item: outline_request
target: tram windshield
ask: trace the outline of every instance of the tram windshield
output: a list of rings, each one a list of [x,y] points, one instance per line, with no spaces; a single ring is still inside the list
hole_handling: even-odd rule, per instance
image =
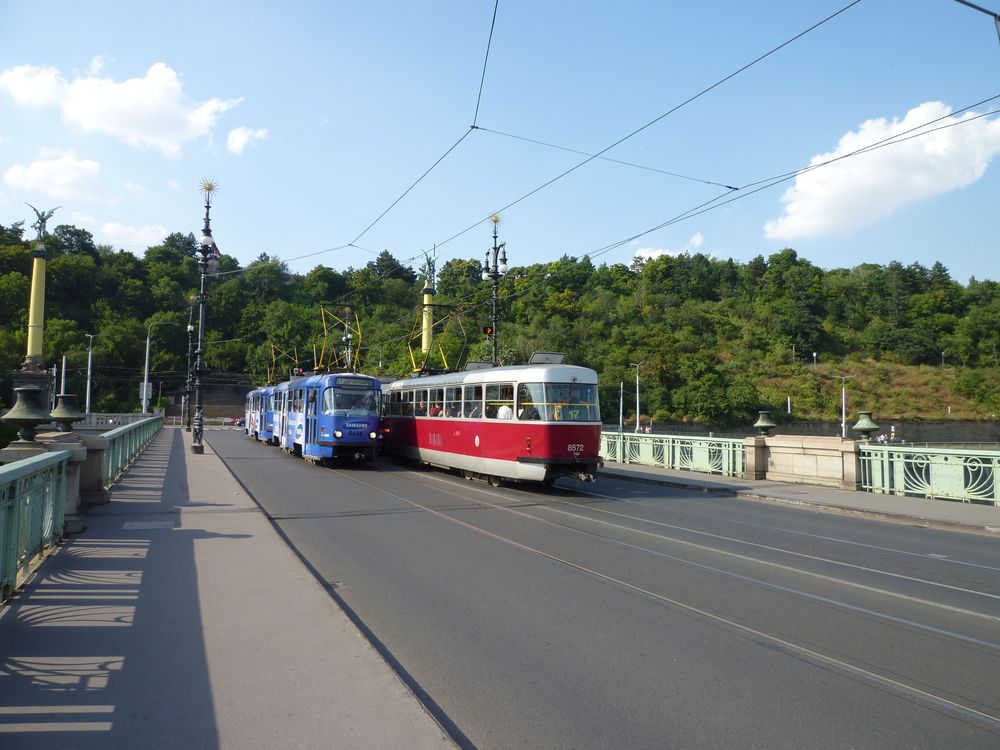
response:
[[[328,388],[324,391],[322,408],[323,414],[330,414],[338,416],[378,416],[378,400],[376,392],[372,390],[365,391]]]
[[[596,385],[575,383],[520,383],[517,390],[517,416],[519,420],[543,420],[566,421],[600,422]]]

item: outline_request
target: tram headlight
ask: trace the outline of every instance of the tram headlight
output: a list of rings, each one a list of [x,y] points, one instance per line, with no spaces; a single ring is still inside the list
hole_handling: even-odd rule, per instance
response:
[[[337,429],[338,430],[334,430],[334,436],[339,439],[339,438],[343,437],[343,433],[341,430]]]
[[[377,434],[375,431],[371,431],[369,434],[370,439],[374,440],[377,438]]]

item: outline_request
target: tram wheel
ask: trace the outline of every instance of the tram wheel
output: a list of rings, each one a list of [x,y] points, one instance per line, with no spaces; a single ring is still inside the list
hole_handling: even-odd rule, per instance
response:
[[[475,477],[474,473],[468,470],[463,470],[462,474],[465,479],[470,481],[474,479]]]
[[[501,487],[503,484],[503,480],[499,477],[495,475],[490,475],[488,479],[490,485],[494,487]]]

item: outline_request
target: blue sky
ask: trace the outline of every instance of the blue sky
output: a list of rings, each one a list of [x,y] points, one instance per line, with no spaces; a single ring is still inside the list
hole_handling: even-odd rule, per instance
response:
[[[293,271],[363,266],[383,249],[406,261],[436,246],[439,265],[451,257],[482,258],[492,239],[487,216],[502,208],[501,234],[512,266],[590,253],[596,262],[627,263],[637,254],[701,252],[742,262],[789,247],[823,268],[850,267],[863,262],[945,263],[956,280],[1000,279],[997,228],[1000,187],[1000,121],[992,113],[1000,99],[952,114],[1000,93],[1000,44],[992,18],[951,0],[865,0],[602,154],[643,168],[595,159],[521,200],[586,157],[520,139],[529,139],[596,154],[849,4],[849,0],[671,2],[500,0],[478,113],[477,100],[494,9],[493,0],[406,2],[46,2],[7,1],[0,5],[0,224],[34,220],[26,201],[42,208],[61,207],[50,224],[71,223],[91,231],[97,241],[141,253],[171,231],[200,233],[203,210],[198,182],[211,177],[221,185],[212,210],[214,234],[221,249],[246,264],[264,252],[288,260]],[[755,194],[749,185],[868,145],[931,121],[952,127],[836,162]],[[636,237],[728,192],[725,205]],[[376,219],[461,138],[449,155],[376,223]],[[998,0],[979,2],[1000,13]]]

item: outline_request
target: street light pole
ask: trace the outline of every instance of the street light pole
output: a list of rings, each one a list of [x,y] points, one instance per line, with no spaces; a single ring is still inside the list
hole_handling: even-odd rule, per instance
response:
[[[493,214],[490,219],[493,223],[493,247],[487,250],[482,275],[484,281],[488,280],[492,281],[492,331],[490,335],[492,339],[492,363],[494,367],[499,365],[498,323],[499,319],[499,281],[506,273],[508,269],[505,248],[505,243],[497,243],[498,235],[497,227],[501,220],[499,214]]]
[[[205,211],[203,231],[199,247],[200,256],[198,263],[200,274],[198,342],[195,354],[194,385],[195,399],[195,411],[193,427],[192,453],[199,454],[204,453],[203,437],[204,418],[201,385],[201,376],[203,368],[206,302],[206,278],[210,271],[214,274],[218,264],[218,250],[211,232],[210,217],[211,199],[218,186],[214,181],[206,180],[201,183],[201,189],[205,197]]]
[[[158,325],[176,325],[175,321],[155,321],[147,325],[147,336],[145,354],[145,361],[144,376],[142,394],[142,414],[149,414],[148,405],[150,400],[149,375],[150,362],[151,334],[152,328]]]
[[[91,334],[85,334],[88,338],[88,352],[87,375],[87,381],[85,405],[85,414],[89,415],[91,412],[91,377],[92,355],[92,343],[95,335]]]
[[[642,364],[644,364],[644,360],[637,363],[630,363],[630,366],[636,368],[636,423],[635,432],[640,433],[640,404],[639,387],[640,383],[639,376],[639,369]]]
[[[188,344],[186,379],[184,391],[184,407],[183,412],[184,429],[190,433],[192,428],[191,405],[191,398],[193,390],[192,376],[192,340],[194,329],[193,319],[194,313],[194,308],[192,305],[189,309],[189,321],[187,326]]]
[[[836,376],[842,380],[842,438],[846,438],[846,380],[850,379],[845,376]]]

